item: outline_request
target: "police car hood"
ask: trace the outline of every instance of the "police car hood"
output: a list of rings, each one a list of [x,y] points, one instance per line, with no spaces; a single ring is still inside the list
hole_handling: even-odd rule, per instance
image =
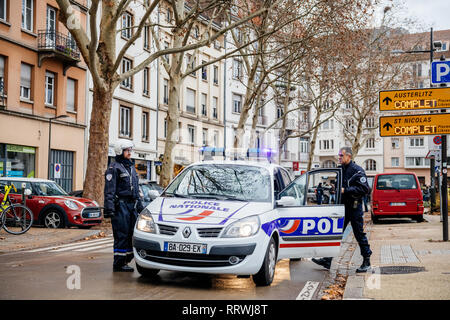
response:
[[[159,197],[152,202],[147,208],[153,215],[155,222],[160,223],[168,222],[173,223],[186,223],[224,226],[230,223],[248,216],[260,214],[272,209],[272,204],[269,202],[257,202],[235,201],[208,199],[193,199],[183,198]]]

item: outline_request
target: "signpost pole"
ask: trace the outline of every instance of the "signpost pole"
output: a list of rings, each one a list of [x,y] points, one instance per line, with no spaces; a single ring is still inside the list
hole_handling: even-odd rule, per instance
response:
[[[435,158],[433,157],[431,157],[430,162],[430,177],[431,181],[430,184],[430,210],[432,213],[435,208],[436,204],[436,196],[435,177]]]
[[[442,168],[441,172],[442,172],[441,195],[441,206],[443,221],[443,241],[448,241],[448,200],[447,169],[447,139],[446,135],[442,135],[442,156],[441,160],[442,164]]]

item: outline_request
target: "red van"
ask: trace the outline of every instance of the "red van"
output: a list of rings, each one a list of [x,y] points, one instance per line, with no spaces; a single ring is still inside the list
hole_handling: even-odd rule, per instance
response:
[[[417,176],[413,173],[384,173],[375,175],[372,192],[372,205],[371,214],[372,220],[375,224],[379,218],[400,217],[407,217],[415,220],[419,222],[423,221],[423,214],[424,210],[423,201],[423,196]]]

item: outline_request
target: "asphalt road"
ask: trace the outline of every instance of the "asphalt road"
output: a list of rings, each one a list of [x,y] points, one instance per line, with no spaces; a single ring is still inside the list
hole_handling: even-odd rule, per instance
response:
[[[278,262],[274,281],[270,287],[256,287],[251,278],[241,278],[231,275],[209,275],[190,273],[161,271],[155,279],[142,278],[138,273],[112,273],[112,238],[107,238],[85,242],[5,254],[0,256],[0,300],[17,299],[47,299],[64,300],[68,299],[99,300],[119,299],[124,300],[138,299],[151,300],[296,300],[308,281],[308,285],[321,283],[329,272],[308,260],[293,261],[283,260]]]

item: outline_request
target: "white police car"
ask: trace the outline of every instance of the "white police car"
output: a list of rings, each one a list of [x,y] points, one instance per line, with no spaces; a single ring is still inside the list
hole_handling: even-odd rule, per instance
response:
[[[338,254],[342,238],[344,218],[344,205],[308,203],[307,195],[308,188],[314,188],[321,182],[325,184],[335,183],[337,191],[341,190],[341,176],[340,169],[321,169],[305,173],[292,182],[288,172],[283,168],[275,164],[258,162],[225,161],[221,162],[204,162],[193,164],[185,168],[171,183],[160,196],[151,203],[141,212],[135,227],[133,239],[133,248],[138,272],[144,276],[156,275],[160,269],[178,271],[221,274],[252,275],[256,285],[270,285],[273,280],[277,260],[288,258],[315,257],[332,257]],[[339,204],[340,195],[338,192],[336,199]]]

